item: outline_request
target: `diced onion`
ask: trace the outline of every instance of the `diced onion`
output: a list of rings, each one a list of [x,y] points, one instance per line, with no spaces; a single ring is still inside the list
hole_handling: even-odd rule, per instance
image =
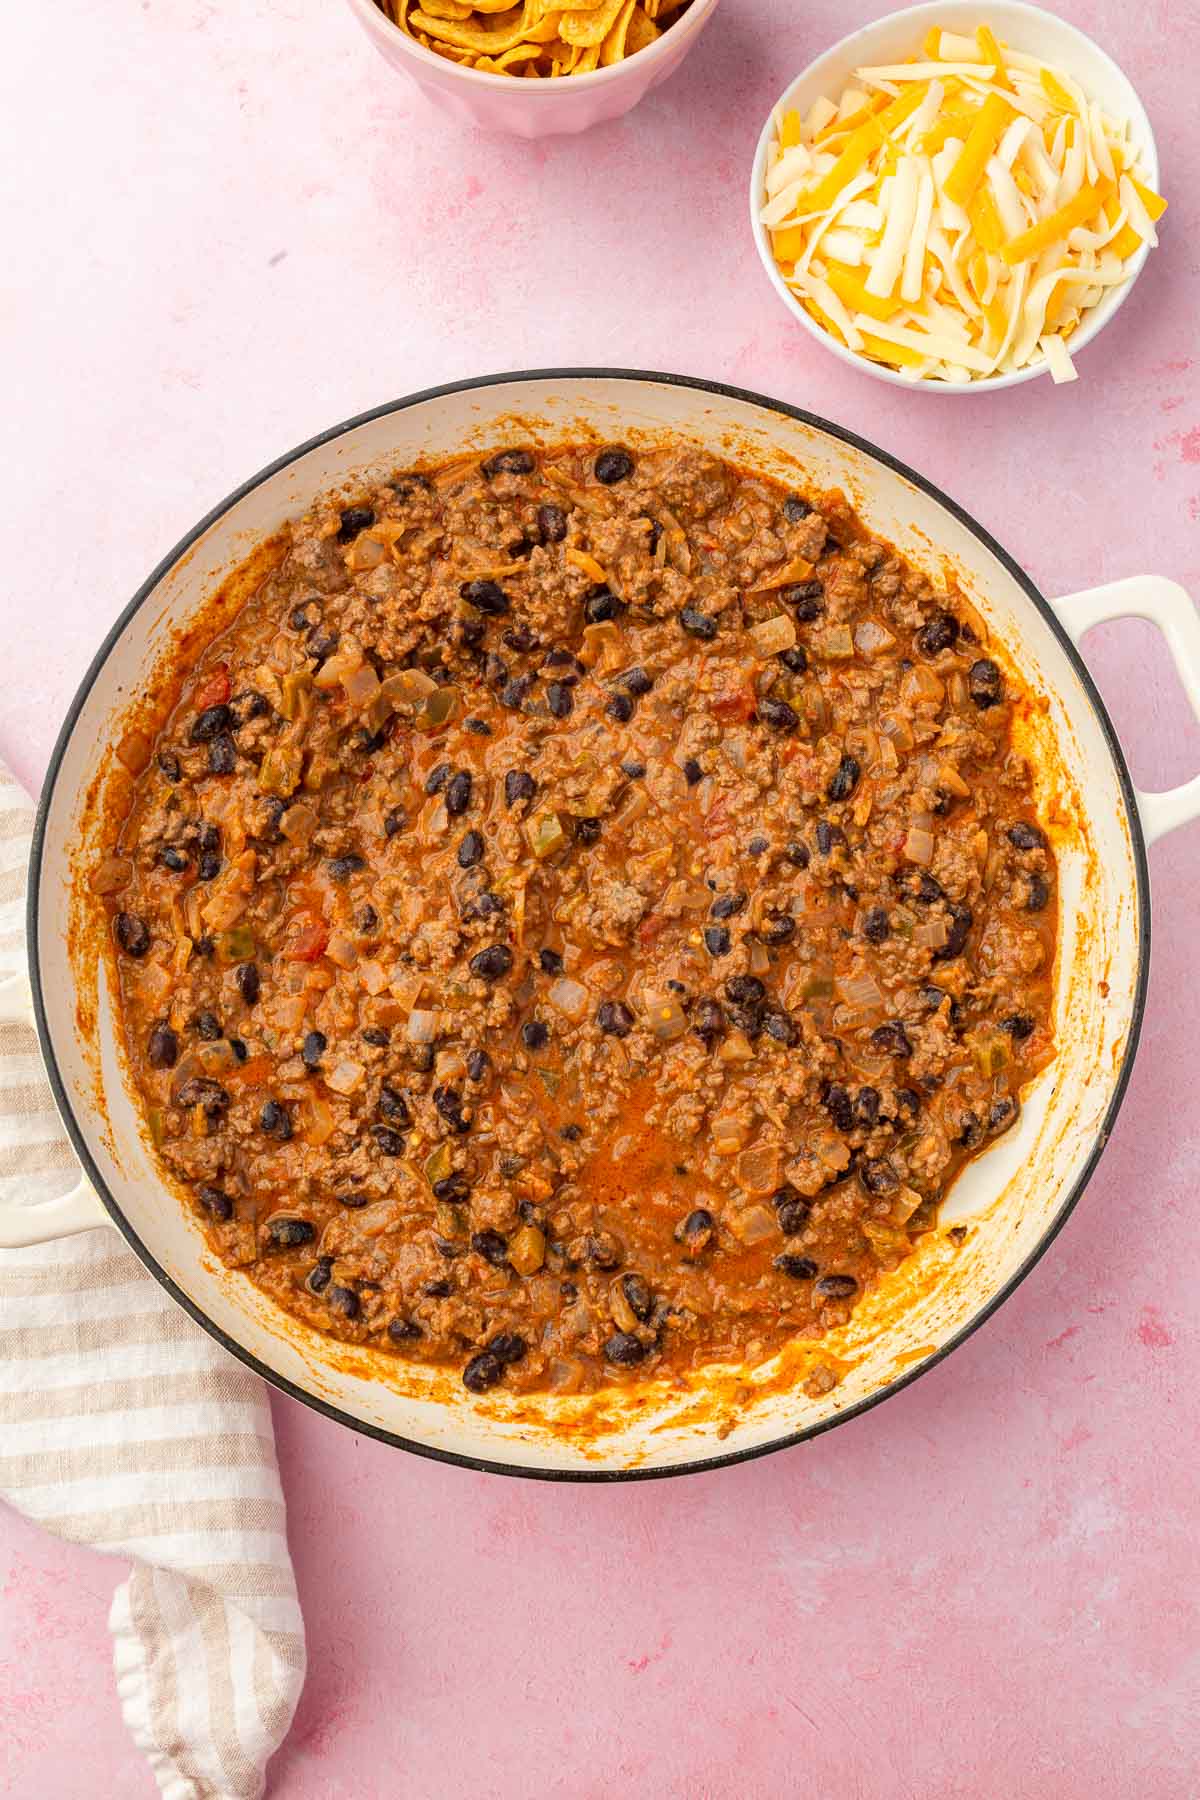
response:
[[[439,1014],[435,1011],[426,1009],[414,1009],[409,1016],[406,1027],[406,1039],[412,1044],[429,1044],[436,1040]]]
[[[895,645],[896,640],[893,634],[875,620],[867,619],[856,626],[854,633],[854,641],[859,653],[868,658]]]
[[[342,1095],[347,1095],[355,1092],[364,1080],[366,1071],[363,1064],[351,1059],[339,1060],[325,1076],[326,1085],[335,1092]]]
[[[883,1007],[883,995],[873,977],[869,974],[859,973],[837,976],[835,982],[838,996],[843,1003],[862,1013],[867,1013],[879,1010]]]
[[[583,1018],[589,1006],[589,997],[587,989],[579,982],[570,977],[564,976],[556,980],[548,991],[549,1002],[568,1018],[576,1022]]]
[[[904,846],[904,855],[911,861],[919,865],[928,867],[932,863],[935,846],[932,831],[932,817],[926,813],[914,816],[909,827]]]
[[[938,916],[918,925],[913,932],[913,943],[920,947],[935,949],[941,949],[948,940],[948,931],[944,920]]]

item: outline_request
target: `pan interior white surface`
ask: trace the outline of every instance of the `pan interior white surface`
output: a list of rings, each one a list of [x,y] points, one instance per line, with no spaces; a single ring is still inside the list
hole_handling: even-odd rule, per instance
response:
[[[431,397],[358,425],[267,477],[227,510],[162,579],[121,633],[84,700],[63,756],[47,817],[38,937],[47,1027],[70,1106],[99,1175],[142,1245],[201,1313],[272,1374],[342,1410],[351,1420],[457,1455],[544,1469],[661,1468],[759,1447],[828,1419],[918,1367],[970,1324],[1022,1267],[1057,1221],[1089,1160],[1119,1077],[1137,991],[1140,926],[1134,856],[1122,784],[1099,717],[1064,645],[1003,564],[952,512],[874,457],[826,432],[735,397],[638,378],[565,376],[518,380]],[[707,1418],[696,1402],[710,1378],[698,1376],[688,1396],[667,1395],[599,1438],[570,1420],[578,1402],[549,1403],[538,1420],[513,1416],[504,1397],[482,1406],[445,1377],[397,1364],[392,1383],[370,1378],[345,1351],[284,1321],[247,1281],[216,1266],[177,1200],[164,1192],[142,1141],[114,1049],[110,996],[102,995],[100,1026],[105,1123],[93,1097],[93,1066],[76,1030],[66,933],[84,796],[111,738],[113,717],[148,674],[173,628],[193,613],[235,563],[320,491],[377,471],[533,433],[551,437],[585,431],[636,443],[661,431],[679,432],[787,478],[801,467],[812,486],[840,485],[872,527],[933,573],[947,557],[1016,665],[1048,704],[1038,732],[1049,765],[1069,772],[1058,793],[1082,814],[1061,849],[1062,945],[1057,1010],[1059,1057],[1031,1095],[1019,1127],[973,1165],[953,1192],[942,1228],[897,1284],[913,1301],[897,1318],[888,1302],[867,1300],[846,1332],[826,1344],[847,1368],[840,1385],[818,1400],[799,1391],[769,1392]],[[968,1220],[966,1243],[953,1249],[946,1231]]]

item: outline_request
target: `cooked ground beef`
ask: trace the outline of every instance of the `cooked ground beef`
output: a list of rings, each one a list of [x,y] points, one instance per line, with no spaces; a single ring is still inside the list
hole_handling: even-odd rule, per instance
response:
[[[1056,868],[1010,728],[1023,690],[960,594],[935,590],[831,493],[803,497],[681,442],[619,459],[576,445],[401,474],[347,505],[323,501],[289,530],[276,569],[198,661],[152,747],[104,871],[129,1051],[163,1167],[185,1190],[214,1247],[291,1313],[337,1338],[462,1368],[467,1387],[578,1390],[716,1359],[751,1360],[844,1322],[859,1295],[904,1259],[965,1160],[1014,1122],[1023,1085],[1050,1059]]]

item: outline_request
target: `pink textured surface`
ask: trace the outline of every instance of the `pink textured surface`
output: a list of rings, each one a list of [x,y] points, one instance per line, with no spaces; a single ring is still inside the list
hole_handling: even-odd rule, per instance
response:
[[[1139,86],[1158,132],[1171,204],[1164,243],[1119,319],[1081,362],[1081,382],[955,403],[889,391],[820,354],[784,314],[760,273],[744,219],[744,177],[766,106],[812,52],[878,8],[856,0],[727,0],[687,66],[627,120],[580,139],[527,147],[459,131],[390,73],[331,0],[113,0],[15,8],[0,63],[0,109],[19,150],[4,198],[6,387],[0,454],[9,477],[0,590],[7,672],[0,750],[36,786],[64,708],[103,630],[155,561],[222,493],[278,451],[338,418],[420,385],[499,368],[578,362],[668,367],[758,386],[858,429],[927,472],[986,522],[1052,593],[1149,568],[1200,588],[1200,381],[1194,359],[1199,156],[1192,73],[1200,57],[1200,15],[1181,0],[1078,0],[1062,9],[1107,44]],[[1001,1314],[951,1359],[887,1406],[800,1450],[713,1476],[607,1491],[508,1483],[412,1460],[280,1402],[275,1410],[312,1661],[309,1685],[270,1786],[278,1800],[516,1800],[532,1793],[593,1800],[636,1787],[673,1799],[754,1800],[796,1791],[853,1800],[1005,1795],[1007,1800],[1185,1800],[1200,1762],[1200,1559],[1195,1480],[1200,1388],[1195,1296],[1200,1117],[1195,1078],[1197,828],[1154,851],[1156,957],[1143,1045],[1120,1124],[1085,1201],[1047,1257]],[[113,1693],[103,1615],[120,1570],[0,1514],[0,1780],[9,1794],[144,1800],[154,1785],[125,1737]],[[1176,782],[1200,767],[1200,738],[1151,630],[1122,624],[1097,633],[1087,648],[1144,785]]]

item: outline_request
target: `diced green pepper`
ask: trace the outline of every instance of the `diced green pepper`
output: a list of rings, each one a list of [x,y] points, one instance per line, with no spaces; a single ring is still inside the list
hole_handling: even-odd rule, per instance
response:
[[[538,1068],[537,1072],[547,1091],[552,1096],[557,1095],[561,1082],[561,1072]]]
[[[414,722],[418,729],[430,730],[439,728],[450,722],[456,712],[459,698],[457,690],[452,687],[442,687],[437,689],[424,700],[416,713]]]
[[[294,721],[308,717],[311,711],[313,688],[313,677],[309,671],[298,671],[285,674],[282,679],[280,711],[285,720]]]
[[[423,1172],[431,1187],[451,1174],[453,1166],[453,1155],[449,1143],[443,1143],[432,1152],[423,1165]]]
[[[538,815],[526,822],[526,834],[533,854],[539,860],[543,860],[564,846],[568,840],[560,818],[556,813],[551,812]]]
[[[303,763],[303,750],[298,746],[285,744],[276,746],[266,753],[260,766],[258,777],[258,787],[261,792],[280,798],[289,798],[299,785]]]
[[[814,975],[805,982],[801,991],[804,999],[819,999],[832,997],[834,990],[834,984],[832,979],[826,976]]]
[[[165,1137],[165,1130],[164,1115],[162,1109],[156,1107],[148,1108],[147,1120],[152,1141],[156,1148],[161,1146]]]
[[[218,959],[225,964],[231,965],[251,961],[255,955],[255,941],[252,927],[241,925],[220,933],[215,937],[215,946]]]

